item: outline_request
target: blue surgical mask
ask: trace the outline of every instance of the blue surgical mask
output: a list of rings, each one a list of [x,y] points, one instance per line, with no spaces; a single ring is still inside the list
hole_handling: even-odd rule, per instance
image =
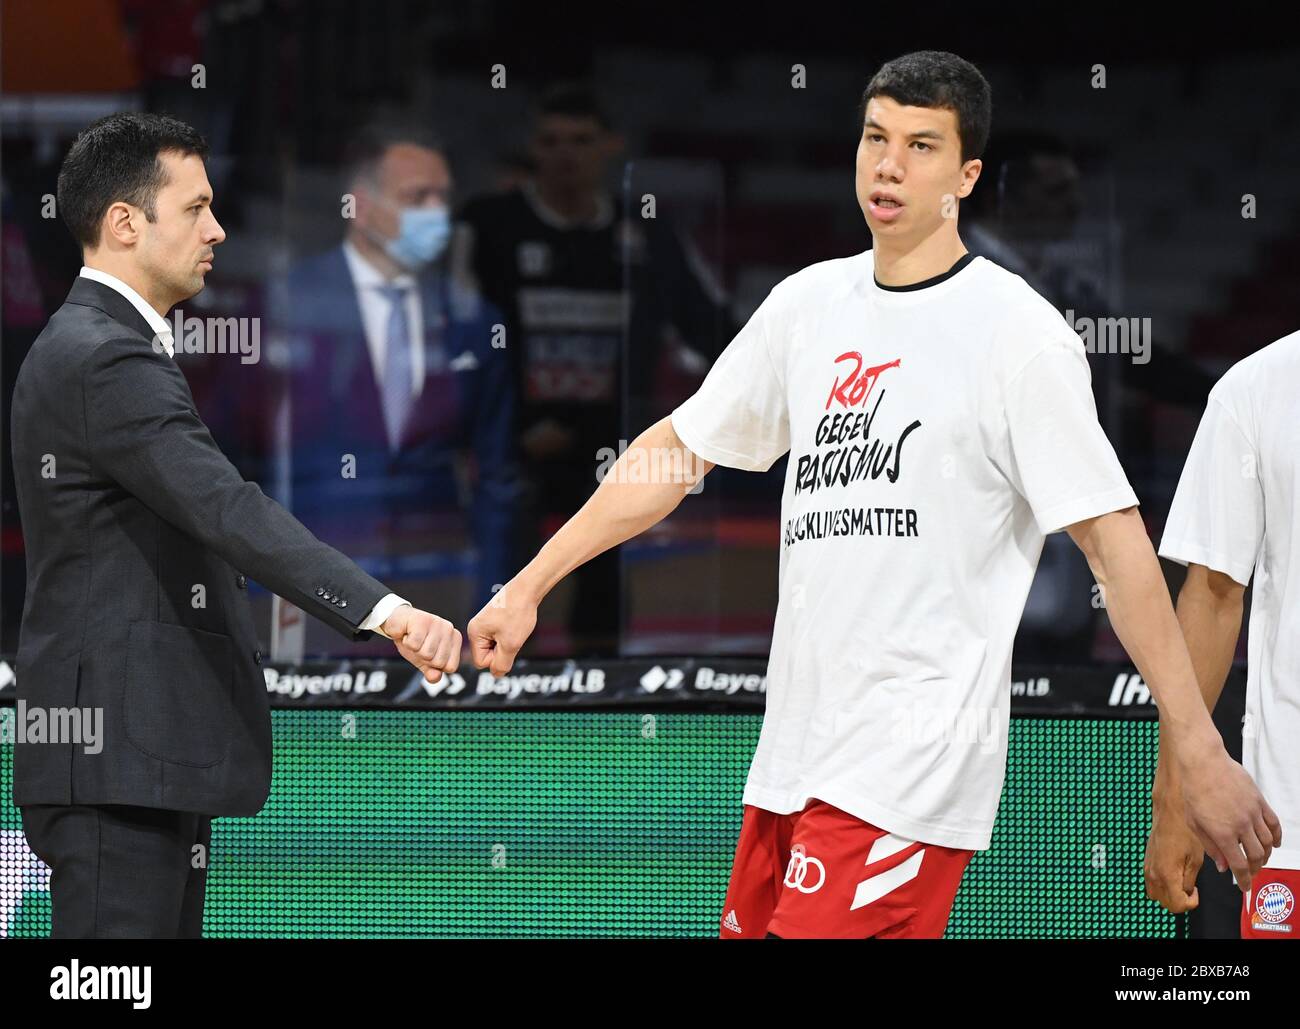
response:
[[[399,232],[397,237],[385,241],[384,247],[389,256],[408,269],[417,270],[438,258],[446,247],[451,233],[451,219],[447,207],[405,207],[400,210]]]

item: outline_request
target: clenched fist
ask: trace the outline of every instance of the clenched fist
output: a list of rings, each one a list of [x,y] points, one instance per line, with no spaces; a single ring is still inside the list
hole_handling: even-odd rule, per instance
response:
[[[479,668],[489,668],[493,676],[498,677],[509,672],[518,653],[536,626],[537,601],[514,580],[496,592],[493,597],[468,624],[467,633],[473,662]]]
[[[1183,819],[1181,798],[1177,804],[1156,801],[1153,806],[1153,821],[1144,856],[1144,875],[1147,897],[1158,902],[1172,914],[1181,914],[1199,906],[1197,879],[1204,857],[1204,846]]]
[[[457,671],[462,647],[462,634],[447,620],[407,604],[395,609],[383,624],[383,632],[392,639],[402,657],[421,671],[428,682],[438,682],[444,672],[451,673]]]

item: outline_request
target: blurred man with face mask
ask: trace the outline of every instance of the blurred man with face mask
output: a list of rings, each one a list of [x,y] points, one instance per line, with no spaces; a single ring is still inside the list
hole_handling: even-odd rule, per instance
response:
[[[448,580],[469,580],[471,593],[462,604],[483,603],[507,576],[514,480],[509,423],[513,406],[512,387],[503,350],[491,340],[500,316],[473,291],[451,280],[443,259],[450,236],[451,168],[438,141],[421,130],[403,126],[375,126],[358,135],[349,149],[343,184],[343,243],[297,264],[274,293],[275,325],[288,337],[287,364],[275,405],[281,420],[275,474],[290,503],[323,539],[350,539],[361,558],[405,581],[413,595],[447,595]]]

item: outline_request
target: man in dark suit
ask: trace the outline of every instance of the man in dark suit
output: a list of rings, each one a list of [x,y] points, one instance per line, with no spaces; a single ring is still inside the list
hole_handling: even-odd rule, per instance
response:
[[[11,446],[29,573],[18,655],[19,742],[15,746],[14,796],[30,846],[52,869],[53,932],[56,937],[200,936],[211,817],[255,815],[269,794],[272,751],[268,704],[247,596],[247,574],[353,640],[379,632],[432,681],[457,667],[462,637],[446,620],[414,608],[312,534],[233,469],[197,414],[186,379],[173,360],[174,342],[164,313],[200,291],[224,232],[213,216],[202,136],[173,118],[131,113],[102,118],[78,136],[59,172],[57,207],[82,248],[85,268],[20,368],[13,399]],[[90,744],[70,729],[103,725]]]

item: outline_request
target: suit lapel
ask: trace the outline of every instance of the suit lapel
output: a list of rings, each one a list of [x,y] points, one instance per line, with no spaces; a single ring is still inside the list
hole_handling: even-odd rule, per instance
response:
[[[153,340],[154,330],[129,300],[116,290],[102,283],[78,274],[71,288],[65,302],[99,310],[117,322],[141,335],[147,340]]]

